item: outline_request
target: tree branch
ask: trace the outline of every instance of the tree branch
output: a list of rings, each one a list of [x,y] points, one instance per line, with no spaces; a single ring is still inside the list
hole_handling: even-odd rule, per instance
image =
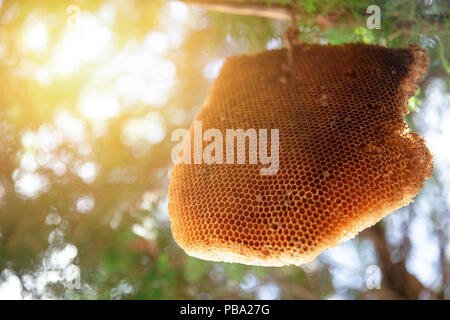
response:
[[[264,2],[258,2],[254,0],[251,0],[243,2],[238,2],[230,0],[179,0],[186,4],[201,8],[225,13],[250,16],[254,16],[266,18],[284,20],[289,21],[302,20],[306,17],[296,10],[295,11],[295,6],[291,4],[284,5],[276,4],[268,4]],[[345,24],[351,26],[355,24],[354,18],[350,15],[346,15],[347,11],[343,6],[341,9],[322,15],[316,15],[313,19],[321,28],[325,28],[336,25],[345,17]]]
[[[253,0],[244,1],[222,0],[179,0],[186,4],[205,9],[231,14],[262,17],[266,18],[292,21],[292,15],[294,8],[292,4],[283,5],[277,4],[268,4],[265,2],[260,2]],[[347,14],[350,10],[344,6],[338,10],[320,15],[316,15],[314,19],[317,24],[323,28],[330,26],[334,26],[343,23],[348,26],[355,26],[355,18],[351,14]],[[421,18],[430,24],[421,28],[425,30],[432,25],[436,25],[441,29],[446,27],[446,20],[449,16],[448,12],[436,15],[425,15]],[[398,21],[398,29],[410,30],[416,21]],[[297,20],[301,20],[302,16],[299,12],[295,12],[295,16]],[[364,15],[366,11],[362,11],[361,14]]]
[[[274,19],[291,20],[292,7],[289,5],[269,4],[262,2],[249,1],[247,2],[238,2],[222,0],[180,0],[186,4],[209,10],[219,11],[221,12],[240,15],[255,16]]]
[[[397,263],[392,262],[387,242],[385,238],[384,232],[379,223],[368,229],[364,230],[361,234],[362,237],[366,237],[372,240],[377,251],[383,273],[383,283],[389,287],[389,289],[397,294],[398,298],[418,300],[422,292],[427,292],[430,296],[434,296],[416,277],[407,271],[405,259]]]

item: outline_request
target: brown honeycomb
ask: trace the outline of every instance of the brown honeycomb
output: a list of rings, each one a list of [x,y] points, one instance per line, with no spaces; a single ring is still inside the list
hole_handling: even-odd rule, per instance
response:
[[[423,186],[425,179],[433,174],[432,157],[421,136],[408,130],[403,116],[408,113],[407,100],[416,90],[418,81],[427,68],[428,58],[425,51],[414,45],[402,50],[362,44],[351,44],[339,46],[302,44],[295,47],[293,71],[286,73],[286,49],[263,52],[255,56],[239,56],[228,59],[212,87],[207,100],[195,119],[202,121],[203,129],[216,128],[225,133],[226,128],[256,128],[279,129],[279,169],[277,175],[260,175],[261,164],[178,164],[173,167],[169,189],[169,211],[173,235],[176,241],[189,255],[208,260],[270,266],[299,265],[313,260],[324,250],[335,246],[375,223],[396,209],[410,202]]]

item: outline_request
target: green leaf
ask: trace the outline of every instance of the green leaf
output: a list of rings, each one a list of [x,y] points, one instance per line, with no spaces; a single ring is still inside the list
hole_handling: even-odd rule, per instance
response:
[[[226,263],[228,264],[224,264],[225,273],[230,280],[234,280],[235,281],[240,282],[246,273],[248,269],[248,267],[238,264],[230,263]]]
[[[202,279],[208,274],[210,267],[210,263],[194,258],[189,257],[186,262],[184,268],[184,275],[187,281],[191,283],[195,283],[200,281]]]
[[[312,13],[316,11],[316,5],[315,7],[316,0],[304,0],[306,1],[302,1],[301,3],[303,7],[307,13]]]
[[[418,108],[419,104],[420,106],[421,100],[417,97],[419,96],[421,91],[419,87],[413,97],[411,97],[408,101],[408,106],[411,112],[416,112]]]

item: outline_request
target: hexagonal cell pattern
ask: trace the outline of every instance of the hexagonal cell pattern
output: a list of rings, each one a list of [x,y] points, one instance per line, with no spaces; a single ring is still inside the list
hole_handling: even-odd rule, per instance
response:
[[[432,157],[422,137],[408,129],[403,116],[408,113],[407,100],[417,89],[417,82],[426,70],[428,63],[426,52],[415,45],[401,50],[361,44],[351,44],[339,46],[302,44],[295,47],[295,65],[290,71],[286,67],[286,49],[267,51],[254,56],[239,56],[228,59],[222,69],[196,119],[202,121],[203,129],[216,128],[225,134],[225,129],[279,129],[279,169],[276,175],[260,175],[261,164],[176,164],[172,171],[169,189],[169,212],[174,239],[190,255],[209,260],[271,266],[278,266],[290,264],[300,265],[314,259],[324,250],[335,246],[375,223],[391,212],[410,202],[433,172]]]

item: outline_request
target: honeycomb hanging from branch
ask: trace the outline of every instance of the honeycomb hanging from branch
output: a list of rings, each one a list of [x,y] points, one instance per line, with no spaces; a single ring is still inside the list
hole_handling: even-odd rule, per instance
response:
[[[169,189],[169,212],[174,239],[189,255],[208,260],[270,266],[299,265],[313,260],[323,251],[351,238],[395,210],[410,202],[433,172],[432,157],[422,137],[408,129],[403,117],[408,113],[407,101],[417,88],[417,82],[426,70],[429,61],[425,51],[416,46],[403,49],[391,49],[372,45],[352,44],[339,46],[302,44],[294,47],[295,68],[286,77],[286,49],[267,51],[254,56],[239,56],[228,59],[210,91],[208,98],[195,120],[202,121],[203,129],[216,128],[224,132],[228,128],[279,129],[279,171],[273,175],[260,175],[261,164],[178,164],[173,167]]]

